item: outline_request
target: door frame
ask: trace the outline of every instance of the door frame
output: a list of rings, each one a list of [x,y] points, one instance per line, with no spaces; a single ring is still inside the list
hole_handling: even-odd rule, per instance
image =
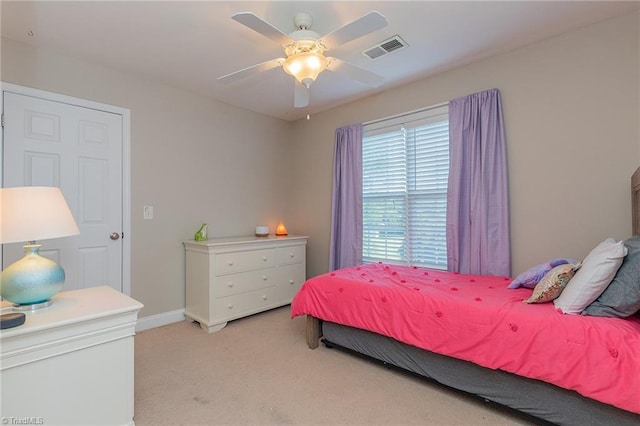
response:
[[[72,105],[116,114],[122,116],[122,232],[124,236],[122,240],[122,290],[124,294],[131,296],[131,219],[130,156],[130,109],[110,105],[42,90],[0,81],[2,96],[0,103],[0,113],[4,118],[4,93],[8,92]],[[4,129],[0,135],[0,183],[4,188],[3,176],[4,154]],[[2,250],[0,245],[0,256],[2,256]]]

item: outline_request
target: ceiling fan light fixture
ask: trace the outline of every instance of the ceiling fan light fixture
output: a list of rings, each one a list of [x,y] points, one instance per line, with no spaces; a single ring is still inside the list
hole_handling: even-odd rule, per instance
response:
[[[297,29],[288,35],[251,12],[240,12],[233,15],[232,19],[282,46],[287,59],[278,58],[231,73],[217,79],[226,82],[231,82],[259,72],[281,66],[285,72],[296,79],[294,94],[294,107],[301,108],[308,106],[309,102],[310,87],[321,72],[327,69],[333,72],[340,72],[355,80],[376,87],[380,85],[383,77],[333,57],[326,57],[323,53],[331,47],[340,46],[380,29],[387,25],[386,18],[378,12],[373,11],[327,34],[321,38],[315,31],[311,30],[313,20],[311,15],[307,13],[297,13],[294,18],[294,27]]]
[[[286,59],[283,65],[283,69],[289,74],[293,76],[301,83],[308,87],[315,81],[320,72],[326,69],[329,61],[327,59],[323,54],[315,52],[303,52],[301,53],[293,54]]]

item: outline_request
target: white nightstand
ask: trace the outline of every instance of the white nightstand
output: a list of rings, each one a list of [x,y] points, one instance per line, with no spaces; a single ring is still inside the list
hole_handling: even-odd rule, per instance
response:
[[[58,293],[50,307],[27,313],[24,325],[0,331],[1,424],[86,425],[134,425],[134,338],[137,316],[142,304],[110,287],[105,286]],[[3,313],[11,304],[2,301]]]

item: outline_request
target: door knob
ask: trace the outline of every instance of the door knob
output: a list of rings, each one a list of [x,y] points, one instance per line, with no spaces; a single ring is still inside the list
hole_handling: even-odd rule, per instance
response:
[[[120,234],[116,232],[114,232],[110,234],[110,239],[114,240],[118,240],[120,238]]]

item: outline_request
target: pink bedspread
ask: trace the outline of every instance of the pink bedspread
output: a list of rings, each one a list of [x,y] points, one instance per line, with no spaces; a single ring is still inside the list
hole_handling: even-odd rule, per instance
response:
[[[309,314],[320,319],[372,331],[433,352],[469,361],[491,369],[499,369],[531,378],[542,380],[632,412],[640,413],[640,318],[618,319],[565,315],[555,311],[552,303],[530,305],[523,303],[533,290],[523,288],[512,290],[506,288],[511,279],[504,277],[463,275],[434,270],[379,264],[348,268],[314,277],[305,283],[292,302],[292,317]]]

